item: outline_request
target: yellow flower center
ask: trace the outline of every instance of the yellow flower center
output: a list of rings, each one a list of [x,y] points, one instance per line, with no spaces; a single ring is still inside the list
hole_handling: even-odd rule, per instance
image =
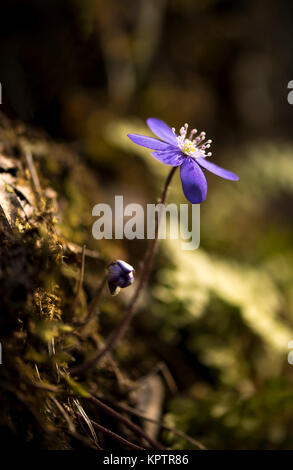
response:
[[[188,155],[192,155],[196,151],[196,147],[194,142],[188,139],[185,139],[182,148],[182,152]]]

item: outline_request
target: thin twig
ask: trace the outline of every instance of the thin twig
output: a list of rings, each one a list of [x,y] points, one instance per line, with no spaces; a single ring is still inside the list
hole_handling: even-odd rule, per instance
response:
[[[38,389],[54,393],[61,393],[61,390],[56,386],[49,384],[41,382],[38,383],[33,381],[29,381],[27,382],[36,388],[38,388]]]
[[[28,169],[30,173],[35,193],[39,197],[43,196],[42,195],[42,191],[40,183],[37,172],[35,166],[32,154],[30,151],[26,151],[25,154],[26,161],[27,163]]]
[[[72,242],[66,241],[65,244],[65,249],[72,252],[76,254],[81,254],[84,248]],[[85,256],[91,258],[98,260],[99,260],[104,263],[104,261],[103,261],[100,253],[96,251],[88,249],[85,249]]]
[[[28,382],[41,390],[45,390],[49,392],[49,398],[55,405],[58,409],[62,415],[67,424],[68,428],[68,432],[75,438],[86,445],[88,447],[92,447],[92,443],[91,440],[78,433],[74,424],[71,418],[64,408],[52,394],[61,391],[56,387],[52,385],[43,383],[39,371],[37,364],[35,364],[35,368],[37,376],[40,382],[36,383],[37,382]],[[95,442],[96,448],[101,449],[97,442]]]
[[[68,414],[63,407],[54,396],[51,396],[50,398],[54,403],[57,407],[62,415],[64,419],[67,423],[69,432],[72,434],[76,434],[76,431],[75,426]]]
[[[162,375],[171,393],[175,395],[178,389],[177,385],[167,365],[162,361],[161,361],[154,366],[141,380],[143,381],[149,377],[157,374],[161,372]]]
[[[85,265],[85,253],[86,245],[83,245],[82,249],[81,264],[79,280],[77,288],[76,294],[73,305],[73,309],[75,312],[75,309],[79,300],[81,292],[84,279]]]
[[[71,372],[76,375],[80,375],[96,365],[108,352],[113,350],[121,340],[125,334],[132,319],[135,313],[135,309],[137,302],[144,287],[148,280],[154,257],[158,241],[159,223],[156,221],[155,228],[155,237],[151,242],[147,251],[143,265],[142,271],[135,291],[129,303],[124,316],[121,322],[110,336],[102,350],[97,352],[94,356],[78,366],[72,367]],[[169,186],[177,167],[173,167],[169,173],[164,186],[160,201],[161,204],[165,204]]]
[[[71,435],[76,439],[81,442],[88,447],[92,448],[93,446],[93,440],[89,438],[84,436],[77,432],[74,424],[67,412],[65,410],[63,406],[51,395],[50,398],[56,406],[62,415],[68,426],[68,430]],[[95,442],[94,444],[98,450],[102,450],[100,446]]]
[[[85,325],[94,317],[99,306],[100,301],[103,290],[107,280],[107,276],[106,274],[98,287],[98,288],[90,305],[88,313],[86,317],[83,321],[78,322],[76,326],[81,327]]]
[[[148,442],[156,449],[164,449],[160,444],[149,437],[142,429],[127,418],[104,403],[98,398],[91,395],[84,398],[97,406],[105,413],[114,418],[122,423],[138,435],[145,439]],[[86,415],[89,426],[89,421],[95,427],[99,426],[101,431],[111,436],[115,439],[133,449],[138,450],[146,450],[142,447],[140,447],[133,444],[117,434],[114,433],[108,429],[104,428],[93,421]],[[75,401],[76,401],[76,396],[63,390],[55,389],[53,387],[46,384],[40,387],[41,384],[35,382],[31,382],[34,387],[41,388],[50,392],[64,394]],[[84,419],[85,417],[79,408],[78,415]]]
[[[96,397],[91,395],[92,396],[85,398],[90,401],[97,406],[103,411],[107,414],[118,420],[130,429],[143,438],[155,449],[164,449],[164,447],[158,442],[149,437],[141,428],[115,410],[104,403]]]
[[[162,362],[158,364],[158,368],[161,372],[166,383],[169,388],[170,392],[175,395],[178,390],[177,384],[176,383],[174,379],[172,374],[171,374],[170,370],[166,364],[167,363]]]
[[[106,435],[107,435],[122,444],[133,450],[146,450],[146,449],[140,446],[136,445],[119,435],[92,420],[91,421],[92,426],[96,428],[99,431]],[[83,416],[79,413],[76,413],[81,417]]]
[[[158,442],[149,437],[140,427],[132,422],[127,418],[122,415],[118,412],[107,405],[95,396],[91,395],[84,398],[100,408],[103,412],[114,418],[122,423],[138,435],[145,439],[154,449],[164,449],[164,447]],[[76,399],[74,394],[66,392],[63,390],[55,390],[48,386],[47,391],[63,394],[65,393],[70,398]],[[35,383],[31,384],[39,388],[39,384]],[[45,386],[41,388],[45,390]]]
[[[153,423],[158,425],[162,428],[177,435],[182,438],[189,442],[200,449],[201,450],[207,450],[205,446],[198,441],[193,438],[185,433],[174,428],[166,425],[165,426],[164,422],[150,418],[141,413],[133,408],[126,405],[116,404],[113,405],[115,406],[123,411],[127,411],[132,414],[142,419]]]
[[[92,437],[94,441],[97,448],[100,448],[97,437],[92,424],[91,420],[87,415],[85,411],[76,398],[72,400],[79,413],[83,419],[86,423],[92,435]]]

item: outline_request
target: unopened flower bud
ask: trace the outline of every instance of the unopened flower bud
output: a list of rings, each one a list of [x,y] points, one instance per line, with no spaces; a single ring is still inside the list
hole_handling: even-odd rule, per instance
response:
[[[108,284],[111,295],[115,295],[119,293],[120,288],[124,288],[130,286],[134,281],[134,268],[127,263],[121,260],[117,260],[109,265],[108,270]]]

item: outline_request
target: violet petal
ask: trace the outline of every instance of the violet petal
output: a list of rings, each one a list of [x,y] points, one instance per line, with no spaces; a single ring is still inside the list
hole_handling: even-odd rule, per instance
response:
[[[141,135],[137,134],[128,134],[128,136],[133,143],[134,141],[134,143],[153,150],[167,150],[170,146],[170,145],[155,138]]]
[[[167,151],[158,151],[152,152],[152,156],[154,157],[161,162],[168,165],[173,166],[177,166],[181,165],[184,159],[183,155],[182,154],[179,149],[176,151],[171,150]]]
[[[180,168],[180,174],[182,185],[183,191],[186,197],[190,202],[194,204],[198,204],[205,200],[207,193],[207,182],[204,174],[200,167],[193,158],[187,158],[183,162]]]
[[[217,165],[205,159],[205,158],[200,157],[196,159],[196,160],[200,166],[204,168],[212,173],[225,179],[230,180],[236,181],[240,179],[239,178],[238,176],[232,172],[220,167]]]
[[[178,147],[178,143],[175,135],[170,127],[164,122],[156,118],[148,118],[146,122],[151,131],[160,138],[166,142],[167,142],[172,145]]]

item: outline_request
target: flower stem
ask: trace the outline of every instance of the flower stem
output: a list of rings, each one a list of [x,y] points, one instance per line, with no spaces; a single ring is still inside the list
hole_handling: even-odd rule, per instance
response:
[[[159,225],[159,221],[155,221],[155,238],[151,241],[145,256],[142,269],[139,280],[134,293],[127,307],[125,314],[120,323],[111,335],[106,343],[101,350],[97,352],[95,356],[89,359],[80,365],[72,368],[71,372],[77,375],[80,375],[97,364],[104,356],[115,348],[124,336],[135,313],[135,307],[142,291],[148,280],[157,246],[158,242]],[[172,167],[172,168],[168,175],[164,185],[160,200],[160,204],[165,204],[169,187],[172,179],[177,167]]]

